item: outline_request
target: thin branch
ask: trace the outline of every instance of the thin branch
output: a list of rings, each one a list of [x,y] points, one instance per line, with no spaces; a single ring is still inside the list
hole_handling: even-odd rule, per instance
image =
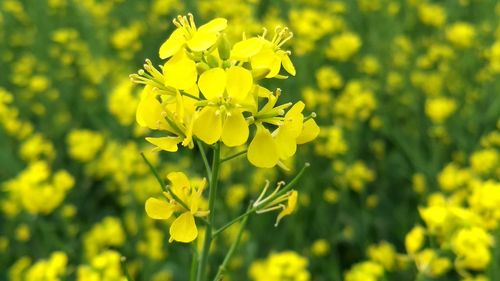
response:
[[[278,192],[266,200],[266,202],[273,202],[277,198],[281,196],[290,190],[298,181],[301,178],[305,171],[310,165],[309,163],[305,163],[305,164],[296,176],[286,185]],[[254,212],[255,212],[266,207],[266,204],[262,204],[251,208],[241,215],[232,220],[228,223],[213,232],[213,237],[215,237],[235,223],[247,217]]]
[[[200,153],[202,157],[207,174],[207,176],[210,183],[211,180],[211,170],[205,151],[202,142],[198,140],[196,140],[197,145],[200,151]]]
[[[221,163],[231,160],[242,155],[246,154],[248,150],[245,150],[241,151],[237,153],[222,159],[221,158]]]

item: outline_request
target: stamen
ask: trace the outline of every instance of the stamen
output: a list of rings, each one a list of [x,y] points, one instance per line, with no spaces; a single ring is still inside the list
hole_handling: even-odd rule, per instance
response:
[[[274,35],[271,41],[271,43],[273,43],[274,44],[277,39],[279,31],[281,28],[280,26],[276,26],[274,31]]]
[[[256,211],[257,214],[260,214],[281,209],[282,210],[286,208],[286,206],[282,204],[278,204],[280,205],[276,205],[268,208],[264,208]]]
[[[265,180],[266,183],[263,190],[256,201],[254,202],[253,206],[255,207],[259,205],[260,205],[261,200],[264,196],[267,191],[268,188],[270,184],[269,180]]]
[[[267,34],[268,31],[267,28],[263,27],[262,39],[263,38],[265,38]]]
[[[188,12],[189,21],[192,29],[195,30],[197,29],[194,19],[194,18],[193,14],[189,13]]]
[[[289,32],[289,35],[283,39],[281,41],[278,45],[277,43],[277,47],[279,48],[285,43],[291,39],[293,38],[293,33],[291,32]]]
[[[179,21],[178,21],[175,17],[172,21],[175,26],[179,28],[183,27],[182,26]]]
[[[312,118],[316,118],[317,116],[318,115],[314,112],[311,113],[311,114],[305,117],[303,121],[305,122],[306,121]]]

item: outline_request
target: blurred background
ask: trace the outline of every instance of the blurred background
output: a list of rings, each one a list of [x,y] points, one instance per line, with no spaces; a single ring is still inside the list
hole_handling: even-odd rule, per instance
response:
[[[174,29],[171,19],[180,14],[193,13],[199,25],[219,16],[229,20],[228,36],[234,42],[243,35],[261,34],[263,26],[271,31],[277,26],[288,26],[295,36],[285,45],[297,70],[297,76],[265,85],[271,89],[282,88],[284,101],[301,99],[307,104],[306,111],[315,112],[322,131],[317,140],[301,148],[289,166],[299,168],[307,161],[312,165],[297,187],[300,193],[298,211],[274,228],[275,214],[253,215],[225,280],[283,281],[288,280],[500,280],[500,252],[495,245],[500,217],[500,31],[500,4],[492,0],[348,0],[342,1],[296,0],[199,1],[149,0],[0,0],[0,280],[60,280],[103,281],[126,280],[119,257],[126,256],[128,269],[134,280],[187,280],[192,248],[188,245],[168,242],[168,223],[150,220],[144,213],[144,200],[161,192],[140,153],[144,152],[162,174],[181,170],[194,177],[203,175],[204,168],[195,151],[189,150],[174,154],[151,152],[152,147],[144,139],[148,132],[136,125],[135,114],[141,88],[130,83],[128,75],[139,70],[147,57],[159,65],[158,48]],[[265,181],[291,180],[295,171],[254,169],[243,159],[223,167],[220,194],[221,223],[237,216],[262,189]],[[218,266],[236,233],[236,228],[215,242],[211,267]]]

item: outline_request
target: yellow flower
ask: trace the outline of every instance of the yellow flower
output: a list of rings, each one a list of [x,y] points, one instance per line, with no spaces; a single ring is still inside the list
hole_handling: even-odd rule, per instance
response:
[[[415,260],[418,270],[431,277],[439,277],[448,271],[451,267],[451,263],[449,259],[445,257],[440,257],[434,250],[430,249],[426,249],[416,255]]]
[[[273,198],[284,184],[284,182],[279,182],[275,189],[272,193],[265,197],[265,193],[266,194],[269,187],[269,181],[266,181],[266,185],[256,201],[253,203],[253,207],[259,207],[261,208],[255,212],[258,214],[264,213],[277,210],[281,210],[278,216],[275,225],[277,227],[282,218],[291,214],[295,211],[297,205],[298,195],[298,191],[294,190],[289,191],[284,194],[273,199]]]
[[[312,254],[319,257],[323,257],[327,255],[330,251],[330,245],[327,239],[319,239],[315,241],[314,242],[311,246],[311,250]]]
[[[179,93],[174,97],[168,95],[160,96],[163,102],[160,102],[157,98],[158,94],[155,93],[152,86],[146,85],[141,95],[141,99],[136,112],[136,120],[139,125],[154,130],[168,131],[169,135],[165,137],[157,137],[155,138],[149,137],[145,139],[162,150],[173,152],[177,151],[177,144],[182,142],[184,146],[192,147],[192,114],[188,114],[194,111],[194,104],[190,102],[190,98],[182,97]]]
[[[305,106],[303,102],[299,101],[292,107],[278,123],[278,128],[271,134],[269,130],[265,128],[262,124],[256,122],[257,130],[255,135],[249,146],[247,156],[248,160],[255,166],[263,168],[271,168],[278,164],[282,163],[279,161],[288,159],[295,154],[297,144],[302,144],[311,141],[317,137],[320,129],[312,118],[304,122],[304,117],[302,113]],[[262,120],[262,122],[274,122],[273,118],[270,120]]]
[[[425,113],[434,123],[439,124],[443,123],[449,116],[455,112],[457,105],[455,100],[451,98],[440,97],[435,98],[427,99],[425,105]]]
[[[199,211],[202,200],[202,193],[205,187],[205,181],[194,183],[190,182],[186,175],[181,172],[173,172],[166,175],[171,184],[168,191],[163,193],[167,201],[151,197],[145,202],[145,209],[148,216],[153,219],[164,220],[168,219],[175,213],[180,213],[170,226],[170,237],[169,242],[176,241],[184,243],[189,243],[196,239],[198,235],[198,230],[195,221],[195,216],[206,216],[209,211]],[[190,209],[187,209],[174,199],[173,193]]]
[[[392,270],[395,268],[396,264],[397,255],[395,247],[391,244],[385,241],[383,241],[376,245],[371,245],[368,247],[367,254],[371,260],[377,262],[381,265],[387,270]]]
[[[375,281],[384,276],[384,267],[379,264],[375,262],[371,261],[366,261],[353,265],[351,269],[346,272],[344,281],[364,281],[366,280]]]
[[[236,43],[231,50],[231,58],[242,61],[250,61],[251,63],[252,69],[259,70],[259,69],[266,70],[265,78],[271,78],[276,77],[279,73],[282,66],[290,75],[295,76],[296,72],[295,68],[289,57],[290,52],[282,50],[281,47],[289,40],[293,37],[293,33],[286,28],[276,27],[275,34],[271,41],[265,39],[266,30],[262,36],[249,38]]]
[[[243,114],[242,104],[248,96],[253,85],[253,79],[250,71],[240,66],[232,66],[226,70],[217,67],[205,71],[200,77],[198,84],[200,90],[209,102],[200,112],[194,121],[193,128],[193,134],[207,144],[212,144],[221,139],[228,147],[243,145],[247,140],[249,133],[248,125]]]
[[[418,14],[419,18],[422,22],[423,23],[430,26],[439,27],[441,26],[445,23],[446,19],[446,12],[442,6],[436,4],[422,3],[422,4],[418,6]]]
[[[411,256],[411,254],[415,254],[422,246],[424,242],[425,236],[425,229],[420,226],[416,226],[406,235],[405,240],[405,244],[406,250]]]
[[[474,40],[475,35],[475,31],[474,27],[470,24],[465,22],[457,22],[447,28],[446,33],[446,39],[454,45],[461,48],[467,48],[471,46]]]
[[[164,83],[167,87],[169,86],[179,90],[189,90],[196,86],[196,82],[198,77],[198,71],[197,73],[196,63],[192,60],[183,52],[179,52],[166,62],[163,68]]]
[[[267,129],[262,125],[257,125],[257,130],[255,135],[248,148],[247,157],[250,163],[258,167],[263,168],[271,168],[275,166],[279,161],[279,157],[277,145],[268,129]]]
[[[474,270],[485,270],[491,259],[490,248],[493,243],[493,238],[484,229],[477,227],[471,227],[469,228],[464,228],[458,231],[451,240],[452,249],[457,256],[457,260],[456,263],[458,267]]]
[[[159,52],[160,58],[165,59],[175,55],[185,44],[191,51],[198,52],[205,51],[211,47],[217,42],[220,32],[224,30],[227,26],[227,20],[223,18],[217,18],[197,28],[192,14],[188,14],[188,16],[179,16],[172,22],[178,27],[161,46]]]
[[[105,140],[103,135],[97,132],[92,131],[90,130],[81,129],[77,130],[73,130],[68,134],[67,138],[68,150],[70,157],[78,161],[85,162],[89,162],[94,159],[96,155],[103,145]]]
[[[277,253],[272,254],[265,260],[260,260],[253,263],[250,268],[250,275],[253,281],[279,281],[283,280],[300,281],[308,281],[311,279],[310,274],[307,269],[308,263],[307,259],[294,252],[288,251]]]
[[[337,35],[330,40],[329,48],[327,49],[326,54],[329,58],[341,61],[346,61],[356,54],[360,48],[362,44],[361,40],[357,34],[349,32],[344,32],[343,34]]]

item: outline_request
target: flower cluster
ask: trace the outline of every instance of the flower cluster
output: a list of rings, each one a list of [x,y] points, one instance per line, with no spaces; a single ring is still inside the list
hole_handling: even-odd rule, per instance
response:
[[[282,90],[271,91],[258,83],[263,79],[285,79],[290,75],[295,75],[295,69],[289,57],[290,52],[283,49],[283,45],[294,35],[286,28],[277,27],[272,38],[268,39],[266,29],[261,35],[247,38],[244,34],[242,39],[232,45],[225,33],[227,26],[227,19],[217,18],[199,27],[195,24],[193,15],[174,18],[176,29],[160,48],[158,56],[166,61],[159,69],[153,66],[152,61],[147,60],[143,70],[130,76],[133,81],[145,85],[136,113],[137,123],[143,127],[162,132],[162,136],[145,138],[162,151],[177,152],[179,143],[191,149],[194,145],[193,138],[198,139],[210,145],[220,141],[228,147],[246,146],[252,131],[256,132],[248,145],[247,159],[256,167],[270,168],[295,155],[297,145],[311,141],[318,135],[319,129],[313,118],[315,114],[304,116],[303,112],[305,104],[301,102],[277,104]]]

